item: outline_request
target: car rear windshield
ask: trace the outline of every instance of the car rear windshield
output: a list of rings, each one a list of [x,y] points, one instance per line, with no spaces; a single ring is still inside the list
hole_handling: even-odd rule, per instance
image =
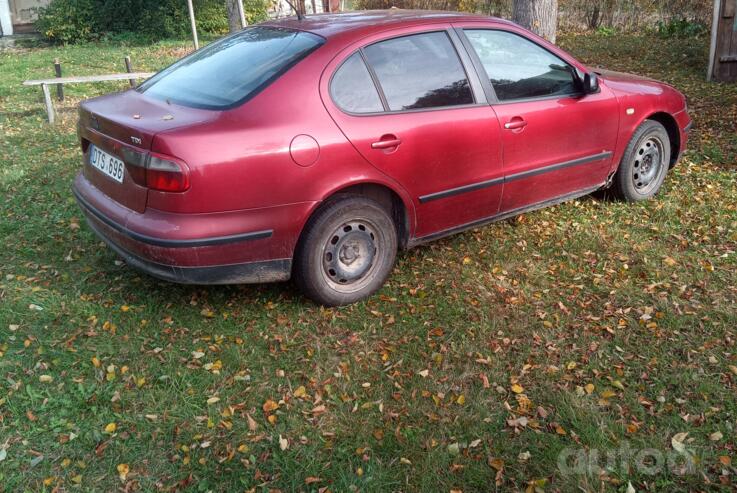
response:
[[[139,90],[149,96],[190,107],[221,110],[239,105],[254,96],[286,71],[321,45],[325,39],[311,33],[282,28],[256,26],[224,38],[184,58],[157,74],[140,86]]]

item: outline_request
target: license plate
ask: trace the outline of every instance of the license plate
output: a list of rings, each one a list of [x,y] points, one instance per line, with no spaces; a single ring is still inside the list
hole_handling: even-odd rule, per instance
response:
[[[124,175],[124,163],[117,158],[103,151],[94,145],[90,145],[89,156],[89,164],[117,182],[122,183]]]

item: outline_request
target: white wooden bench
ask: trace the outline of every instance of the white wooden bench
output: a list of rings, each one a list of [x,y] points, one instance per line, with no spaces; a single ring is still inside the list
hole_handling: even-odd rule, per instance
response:
[[[133,72],[127,73],[70,77],[63,77],[35,80],[28,80],[23,82],[23,86],[33,86],[40,85],[42,89],[44,97],[49,123],[53,124],[55,121],[54,110],[48,85],[63,84],[86,83],[95,82],[124,80],[143,79],[151,77],[155,73],[147,72]]]

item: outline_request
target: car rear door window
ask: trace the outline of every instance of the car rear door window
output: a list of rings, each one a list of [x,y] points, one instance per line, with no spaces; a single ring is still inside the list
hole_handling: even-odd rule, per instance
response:
[[[259,26],[249,28],[215,42],[193,53],[157,74],[140,86],[139,90],[152,97],[191,107],[210,109],[225,109],[241,104],[258,93],[295,64],[324,43],[324,38],[311,33],[282,28]]]
[[[432,32],[395,38],[367,46],[364,51],[368,63],[374,71],[383,91],[390,111],[418,109],[473,104],[474,100],[469,83],[460,60],[446,32]]]
[[[384,108],[379,95],[369,72],[359,52],[357,52],[348,58],[335,73],[331,81],[330,88],[331,95],[335,103],[343,110],[350,113],[363,113],[382,112]]]
[[[466,29],[465,34],[480,60],[500,101],[504,101],[573,94],[579,92],[574,77],[575,69],[555,55],[521,36],[508,32],[496,30],[484,30]]]

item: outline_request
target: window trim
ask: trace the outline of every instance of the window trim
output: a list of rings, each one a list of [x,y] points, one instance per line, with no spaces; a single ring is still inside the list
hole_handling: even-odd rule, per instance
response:
[[[338,110],[347,115],[355,117],[361,117],[387,115],[468,108],[483,106],[488,106],[489,103],[483,90],[483,82],[476,71],[472,60],[452,27],[442,27],[434,29],[399,34],[380,39],[361,46],[347,55],[332,72],[327,87],[331,102]],[[457,56],[468,82],[472,97],[474,102],[460,105],[451,105],[423,108],[390,110],[384,91],[372,66],[365,57],[364,49],[370,46],[387,41],[400,38],[435,33],[445,33]],[[375,88],[384,108],[382,112],[369,112],[363,113],[351,112],[342,108],[335,100],[333,96],[332,87],[334,77],[346,61],[359,52],[363,62],[368,70]],[[474,68],[473,74],[468,68]]]
[[[374,115],[386,113],[388,107],[383,92],[377,84],[377,80],[372,68],[368,64],[361,50],[358,49],[343,59],[334,70],[328,82],[328,92],[331,102],[342,112],[351,116]],[[333,82],[334,78],[347,62],[356,55],[358,55],[359,59],[366,69],[373,87],[376,92],[383,110],[378,112],[358,112],[350,111],[344,108],[338,103],[333,90]]]
[[[550,95],[511,99],[507,100],[500,100],[497,95],[489,76],[475,49],[466,35],[465,31],[497,31],[509,34],[523,39],[533,44],[558,59],[577,72],[579,72],[578,67],[563,58],[549,49],[533,40],[517,32],[499,27],[475,26],[454,27],[455,30],[462,42],[464,47],[468,52],[475,69],[482,75],[481,81],[491,105],[501,105],[557,99],[570,98],[579,99],[586,95],[579,87],[575,93],[560,95]]]

